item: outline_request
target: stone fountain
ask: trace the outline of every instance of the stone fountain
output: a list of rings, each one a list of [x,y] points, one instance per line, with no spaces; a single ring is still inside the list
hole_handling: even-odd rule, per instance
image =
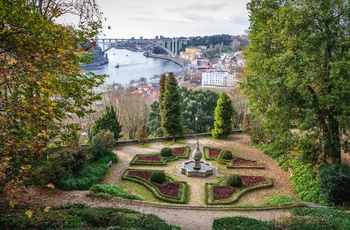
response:
[[[197,129],[196,131],[196,138],[197,142],[196,147],[192,154],[193,160],[189,161],[183,163],[181,170],[181,173],[186,175],[189,177],[206,177],[212,175],[213,175],[213,168],[210,163],[207,163],[203,161],[201,161],[202,156],[202,152],[200,151],[198,138],[197,135]],[[196,118],[196,125],[197,123],[197,116]]]

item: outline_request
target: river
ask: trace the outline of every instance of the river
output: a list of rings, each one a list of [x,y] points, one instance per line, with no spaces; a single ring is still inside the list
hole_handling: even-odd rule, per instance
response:
[[[171,61],[160,59],[150,58],[144,57],[142,52],[135,52],[124,49],[110,49],[107,53],[109,60],[109,64],[101,66],[95,67],[83,68],[87,71],[93,72],[97,74],[105,74],[109,75],[105,80],[105,84],[109,84],[118,83],[124,86],[128,85],[131,80],[138,80],[142,77],[146,78],[148,81],[155,75],[159,75],[165,72],[172,72],[176,73],[182,70],[181,66],[178,65]],[[119,63],[119,69],[114,67]]]

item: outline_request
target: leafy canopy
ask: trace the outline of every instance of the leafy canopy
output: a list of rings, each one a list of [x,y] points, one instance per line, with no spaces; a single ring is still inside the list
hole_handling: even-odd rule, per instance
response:
[[[310,152],[309,146],[315,150],[319,149],[318,155],[335,162],[340,162],[340,152],[342,146],[348,152],[347,144],[349,139],[350,113],[350,85],[348,85],[350,64],[349,53],[350,11],[349,2],[344,0],[335,1],[323,0],[305,0],[263,1],[253,0],[248,5],[250,16],[249,45],[244,53],[247,61],[245,81],[242,85],[252,107],[252,112],[264,122],[264,131],[270,134],[270,139],[280,142],[285,148],[293,148],[298,147],[301,152]],[[313,142],[313,146],[302,144]]]

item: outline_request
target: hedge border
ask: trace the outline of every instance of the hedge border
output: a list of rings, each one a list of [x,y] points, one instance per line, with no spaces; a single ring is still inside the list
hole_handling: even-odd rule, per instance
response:
[[[206,146],[204,147],[203,148],[203,156],[205,160],[214,160],[219,163],[222,164],[226,165],[226,168],[247,169],[265,169],[265,168],[259,161],[248,159],[249,158],[237,157],[237,156],[233,154],[233,159],[231,160],[224,160],[217,156],[218,157],[210,157],[209,153],[209,149],[220,150],[220,151],[223,149],[219,148],[214,148]],[[252,161],[257,163],[257,165],[255,166],[233,165],[231,161],[238,158],[239,159],[240,159]]]
[[[220,182],[216,183],[211,183],[209,182],[205,183],[205,201],[207,205],[216,205],[229,204],[233,203],[239,199],[242,195],[250,191],[256,190],[258,189],[265,188],[273,186],[273,182],[272,179],[264,177],[265,181],[264,183],[259,184],[251,186],[245,186],[242,188],[235,188],[238,190],[232,194],[230,198],[218,200],[214,200],[213,197],[213,186],[222,185],[227,185],[222,183],[226,182],[226,178],[221,180]]]
[[[187,182],[181,181],[176,181],[171,177],[167,175],[166,174],[167,181],[174,183],[178,183],[180,184],[179,191],[179,197],[177,198],[168,196],[161,193],[160,192],[158,188],[151,182],[142,178],[136,177],[129,177],[128,174],[131,171],[139,171],[146,172],[144,171],[151,172],[156,171],[158,170],[138,169],[126,169],[124,173],[123,174],[122,179],[127,180],[138,183],[139,184],[146,187],[146,188],[150,190],[153,195],[157,198],[163,201],[165,201],[171,203],[186,204],[188,201],[187,196],[188,186]]]
[[[156,165],[162,166],[167,165],[168,162],[175,161],[181,158],[188,159],[190,154],[190,148],[189,146],[186,146],[182,147],[170,148],[173,150],[181,148],[184,148],[184,154],[180,155],[174,155],[170,157],[164,157],[160,155],[160,152],[156,153],[142,154],[136,154],[132,159],[130,162],[130,165],[145,165],[158,166]],[[159,154],[161,161],[159,162],[141,161],[140,162],[137,158],[140,156],[154,156]]]

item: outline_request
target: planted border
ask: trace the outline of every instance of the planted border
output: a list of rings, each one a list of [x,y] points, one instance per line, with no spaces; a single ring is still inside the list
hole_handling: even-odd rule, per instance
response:
[[[167,183],[162,184],[160,185],[156,183],[150,181],[149,178],[152,172],[157,170],[132,169],[126,169],[121,179],[132,181],[140,184],[144,186],[151,191],[154,196],[159,199],[171,203],[175,203],[184,204],[188,202],[187,196],[188,186],[187,182],[175,181],[174,179],[167,175]],[[164,194],[163,190],[175,190],[178,189],[178,194]],[[137,175],[132,175],[133,172],[136,172]]]
[[[182,147],[172,148],[173,154],[173,155],[169,157],[165,157],[161,156],[159,152],[158,153],[142,154],[136,154],[133,158],[130,163],[130,165],[149,165],[156,166],[158,165],[163,166],[167,164],[167,162],[178,160],[178,159],[183,158],[187,159],[189,157],[190,153],[190,147],[188,146],[184,146],[186,147]]]
[[[234,155],[232,160],[226,160],[219,158],[220,151],[223,150],[219,148],[203,147],[203,155],[204,159],[209,160],[214,160],[219,163],[221,164],[225,164],[227,168],[238,168],[261,169],[265,168],[260,162],[240,157],[238,157]],[[240,164],[240,162],[244,162],[246,164]]]
[[[249,178],[247,177],[252,177],[254,176],[242,176],[240,177],[245,177],[247,178],[242,178],[243,182],[243,186],[238,188],[234,187],[227,186],[226,183],[226,178],[222,180],[218,183],[205,183],[205,196],[206,204],[211,205],[215,205],[230,204],[236,201],[244,194],[250,191],[259,189],[273,186],[273,183],[271,179],[265,177],[261,177],[264,179],[262,183],[251,185],[247,185],[247,180],[249,180]],[[215,195],[214,190],[218,190],[217,191],[220,195],[216,197],[213,196]],[[225,197],[225,193],[227,194],[231,193],[232,194],[227,197]]]

